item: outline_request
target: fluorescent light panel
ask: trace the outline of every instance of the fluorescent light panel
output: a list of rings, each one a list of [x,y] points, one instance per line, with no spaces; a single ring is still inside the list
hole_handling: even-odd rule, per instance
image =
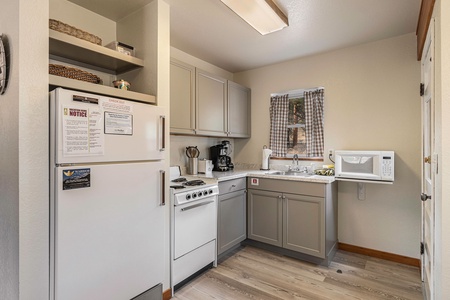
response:
[[[220,0],[256,30],[263,35],[280,30],[288,26],[288,19],[272,0]]]

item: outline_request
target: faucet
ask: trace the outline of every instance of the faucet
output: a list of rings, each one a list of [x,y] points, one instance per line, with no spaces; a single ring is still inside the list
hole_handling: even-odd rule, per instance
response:
[[[289,167],[289,171],[297,171],[299,170],[298,163],[298,155],[296,154],[294,154],[293,157],[292,165]]]

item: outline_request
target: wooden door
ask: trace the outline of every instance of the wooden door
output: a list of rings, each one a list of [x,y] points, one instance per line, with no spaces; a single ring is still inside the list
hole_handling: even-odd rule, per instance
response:
[[[435,153],[434,98],[434,19],[432,19],[428,31],[421,62],[421,68],[422,84],[421,88],[422,100],[422,152],[423,156],[422,167],[422,192],[421,196],[422,204],[422,224],[421,249],[423,249],[421,257],[422,275],[424,286],[425,299],[434,299],[435,245],[435,202],[434,197],[435,181],[435,177],[437,170],[437,156]]]

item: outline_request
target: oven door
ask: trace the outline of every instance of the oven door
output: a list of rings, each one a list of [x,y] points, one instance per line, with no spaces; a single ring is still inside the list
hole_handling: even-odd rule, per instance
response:
[[[217,196],[212,196],[197,201],[193,201],[182,205],[174,206],[174,260],[193,250],[215,239],[217,235]]]

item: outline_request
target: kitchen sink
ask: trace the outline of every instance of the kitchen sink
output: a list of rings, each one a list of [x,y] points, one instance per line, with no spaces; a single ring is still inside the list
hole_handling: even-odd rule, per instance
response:
[[[276,171],[274,172],[267,172],[264,174],[271,175],[289,176],[310,177],[314,175],[306,173],[305,172],[287,171]]]

